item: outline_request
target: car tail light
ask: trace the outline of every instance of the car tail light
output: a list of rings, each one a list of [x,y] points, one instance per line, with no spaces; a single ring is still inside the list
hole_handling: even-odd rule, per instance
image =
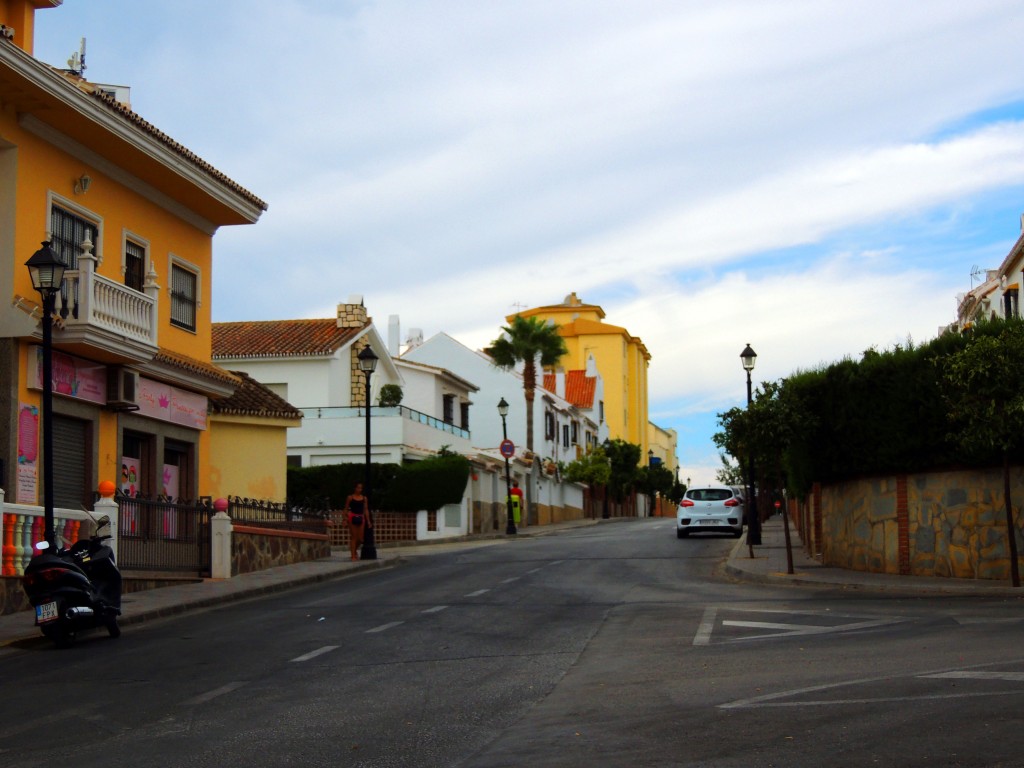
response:
[[[740,503],[737,499],[733,498],[725,501],[723,506],[730,507],[736,507],[740,505]]]
[[[683,499],[682,503],[681,504],[682,507],[692,507],[694,506],[694,502],[688,499]]]

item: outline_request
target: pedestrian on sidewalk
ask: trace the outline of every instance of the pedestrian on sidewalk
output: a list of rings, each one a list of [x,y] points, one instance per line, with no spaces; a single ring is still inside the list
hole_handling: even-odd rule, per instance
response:
[[[358,551],[363,542],[366,528],[368,524],[367,515],[367,500],[363,493],[363,483],[356,483],[353,492],[345,500],[344,511],[349,527],[350,538],[349,543],[351,560],[358,560]]]

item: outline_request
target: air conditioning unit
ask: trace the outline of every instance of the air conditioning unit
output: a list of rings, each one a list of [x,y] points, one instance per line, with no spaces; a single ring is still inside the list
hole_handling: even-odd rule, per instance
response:
[[[139,373],[135,371],[118,367],[108,369],[107,388],[107,406],[119,410],[138,410]]]

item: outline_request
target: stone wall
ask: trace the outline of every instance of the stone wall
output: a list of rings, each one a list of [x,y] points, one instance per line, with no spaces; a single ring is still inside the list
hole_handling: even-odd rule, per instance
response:
[[[816,541],[824,564],[865,571],[909,575],[1005,580],[1011,576],[1001,468],[926,473],[857,480],[819,488],[821,529],[820,540]],[[1011,490],[1018,553],[1024,554],[1024,533],[1021,526],[1021,504],[1024,500],[1024,467],[1012,467]],[[808,506],[816,501],[814,493]]]
[[[270,530],[241,525],[235,525],[232,532],[232,576],[263,570],[271,568],[330,557],[331,553],[331,543],[328,535],[278,530]]]

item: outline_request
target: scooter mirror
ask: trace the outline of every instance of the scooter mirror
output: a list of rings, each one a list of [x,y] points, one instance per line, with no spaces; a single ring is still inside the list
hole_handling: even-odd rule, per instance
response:
[[[101,528],[105,526],[110,526],[110,518],[106,515],[102,515],[96,522],[97,528]]]

